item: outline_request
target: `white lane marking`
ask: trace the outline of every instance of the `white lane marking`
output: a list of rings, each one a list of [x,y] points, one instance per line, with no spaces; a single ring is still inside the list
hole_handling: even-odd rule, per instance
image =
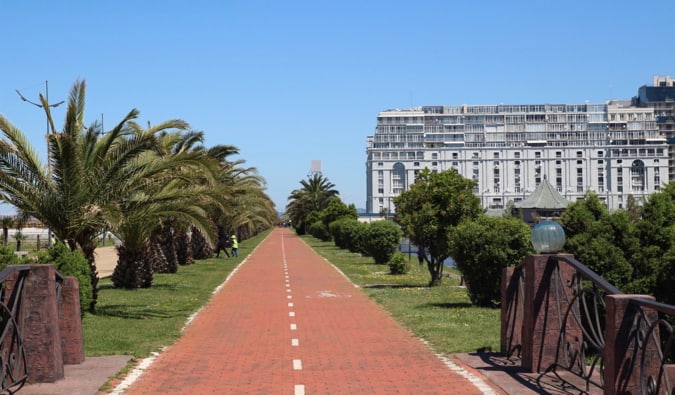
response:
[[[291,341],[291,345],[294,346],[299,346],[299,339],[293,338]]]
[[[290,293],[291,291],[291,289],[287,289],[287,292]]]
[[[295,312],[289,312],[289,317],[295,317]]]
[[[303,385],[295,385],[294,390],[294,395],[305,395],[305,386]]]
[[[302,363],[300,359],[294,359],[293,362],[293,369],[296,370],[302,370]]]
[[[291,302],[289,302],[288,305],[288,307],[292,307],[295,305]]]
[[[287,295],[287,299],[292,299],[292,296],[291,295]]]
[[[290,324],[290,330],[297,330],[297,325],[295,324]]]

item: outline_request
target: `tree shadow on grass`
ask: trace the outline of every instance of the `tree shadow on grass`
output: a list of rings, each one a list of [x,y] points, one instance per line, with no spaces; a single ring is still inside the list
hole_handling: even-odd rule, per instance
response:
[[[467,302],[453,302],[449,303],[427,303],[420,306],[425,307],[430,307],[445,308],[449,309],[454,308],[469,308],[474,306],[471,303]]]
[[[382,289],[409,289],[428,288],[426,285],[414,284],[364,284],[361,288]]]
[[[97,306],[96,311],[97,316],[117,317],[125,319],[138,319],[138,320],[162,318],[171,318],[172,314],[167,314],[166,310],[153,309],[146,306],[140,307],[135,309],[133,306],[125,305],[108,305],[106,306]]]

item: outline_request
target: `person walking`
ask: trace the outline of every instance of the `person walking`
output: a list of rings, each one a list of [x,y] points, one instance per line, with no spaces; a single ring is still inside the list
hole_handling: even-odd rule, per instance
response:
[[[234,257],[238,257],[238,243],[236,235],[233,234],[231,237],[231,255]]]
[[[230,256],[227,249],[229,243],[229,238],[227,233],[222,225],[218,225],[218,239],[216,249],[216,257],[219,258],[220,253],[221,249],[225,254],[228,259]]]

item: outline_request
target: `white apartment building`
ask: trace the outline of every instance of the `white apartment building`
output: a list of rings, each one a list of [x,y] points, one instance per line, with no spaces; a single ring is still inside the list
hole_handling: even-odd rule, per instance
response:
[[[455,106],[425,106],[416,108],[388,110],[379,113],[374,135],[368,137],[366,170],[367,186],[366,208],[369,213],[396,212],[392,199],[409,188],[419,171],[425,168],[439,172],[454,168],[463,176],[476,182],[475,192],[485,209],[505,209],[509,201],[516,203],[526,198],[545,177],[569,201],[580,199],[589,191],[595,191],[610,210],[625,208],[628,196],[632,195],[639,202],[668,182],[668,149],[665,138],[657,127],[653,108],[637,107],[629,101],[612,101],[604,104],[469,105]]]

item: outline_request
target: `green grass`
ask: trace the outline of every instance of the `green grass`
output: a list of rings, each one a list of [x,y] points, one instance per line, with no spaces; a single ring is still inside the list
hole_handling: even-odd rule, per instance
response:
[[[452,270],[447,273],[455,276],[444,278],[440,286],[428,287],[430,275],[425,265],[420,267],[415,253],[410,257],[411,269],[409,274],[396,276],[388,274],[388,265],[375,265],[371,259],[339,249],[331,242],[325,242],[309,237],[303,237],[307,244],[337,267],[356,284],[362,287],[363,291],[392,314],[395,319],[417,336],[426,340],[435,351],[443,353],[455,353],[474,352],[478,350],[499,350],[500,322],[500,309],[472,307],[465,289],[459,286],[458,271]]]
[[[187,318],[208,302],[214,289],[225,280],[229,274],[270,232],[265,233],[239,243],[239,258],[201,260],[192,265],[179,267],[179,273],[155,275],[152,287],[147,289],[125,290],[113,288],[109,279],[103,279],[99,284],[99,295],[96,315],[84,314],[83,321],[86,356],[115,355],[129,355],[142,358],[171,344],[179,337]],[[433,288],[427,287],[429,276],[426,266],[419,267],[416,256],[411,257],[411,271],[408,275],[394,276],[388,274],[388,265],[374,265],[371,259],[339,249],[332,244],[308,237],[302,237],[307,243],[341,270],[370,297],[385,308],[404,326],[417,336],[426,340],[436,352],[445,353],[472,352],[482,349],[498,350],[499,346],[499,310],[473,307],[458,280],[450,277],[444,279],[442,285]]]

